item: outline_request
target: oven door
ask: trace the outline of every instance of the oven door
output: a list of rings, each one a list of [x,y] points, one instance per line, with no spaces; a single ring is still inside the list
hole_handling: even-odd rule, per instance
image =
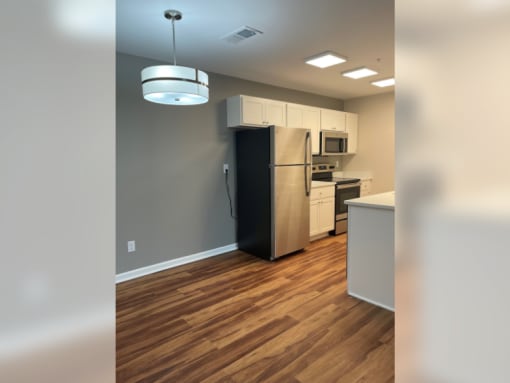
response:
[[[360,185],[359,181],[358,183],[336,185],[335,204],[335,215],[337,221],[343,219],[347,218],[348,207],[345,203],[345,201],[351,199],[360,197]]]

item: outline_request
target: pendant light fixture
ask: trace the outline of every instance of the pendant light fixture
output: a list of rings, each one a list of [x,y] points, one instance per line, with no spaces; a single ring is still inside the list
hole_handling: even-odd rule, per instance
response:
[[[146,67],[141,72],[142,87],[144,99],[151,102],[169,105],[194,105],[206,103],[209,97],[208,80],[208,75],[204,72],[197,69],[181,66],[177,66],[176,61],[175,26],[175,21],[182,19],[182,13],[175,10],[168,10],[164,12],[165,18],[172,21],[173,53],[173,65],[161,65]]]

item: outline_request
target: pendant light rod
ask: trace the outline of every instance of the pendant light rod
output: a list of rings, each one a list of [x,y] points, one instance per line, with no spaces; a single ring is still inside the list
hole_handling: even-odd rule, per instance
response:
[[[173,65],[177,65],[176,60],[176,52],[175,31],[175,21],[177,20],[181,20],[182,18],[182,13],[176,10],[168,10],[164,12],[165,19],[166,18],[172,21],[172,27],[173,47]]]
[[[175,19],[172,19],[172,27],[173,45],[173,65],[177,65],[176,58],[176,54],[175,29]]]

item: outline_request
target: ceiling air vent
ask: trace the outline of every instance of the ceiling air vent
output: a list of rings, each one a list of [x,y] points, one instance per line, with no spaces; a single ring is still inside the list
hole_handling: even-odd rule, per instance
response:
[[[246,26],[243,26],[230,33],[220,38],[223,40],[232,44],[237,44],[247,39],[259,34],[262,34],[263,32],[254,28]]]

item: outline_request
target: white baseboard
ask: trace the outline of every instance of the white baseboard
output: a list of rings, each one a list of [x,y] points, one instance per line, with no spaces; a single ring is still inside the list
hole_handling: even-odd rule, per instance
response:
[[[348,295],[353,297],[367,302],[374,305],[378,306],[387,310],[395,312],[394,311],[396,310],[394,308],[376,301],[369,299],[366,298],[360,295],[352,293],[353,292],[347,291]]]
[[[239,249],[237,243],[232,244],[205,251],[198,253],[170,260],[156,264],[147,266],[126,272],[117,274],[115,279],[117,284],[123,282],[140,277],[171,268],[219,255],[225,253]]]
[[[311,236],[310,238],[310,242],[327,237],[329,236],[329,232],[325,232],[325,233],[318,234],[314,236]]]

